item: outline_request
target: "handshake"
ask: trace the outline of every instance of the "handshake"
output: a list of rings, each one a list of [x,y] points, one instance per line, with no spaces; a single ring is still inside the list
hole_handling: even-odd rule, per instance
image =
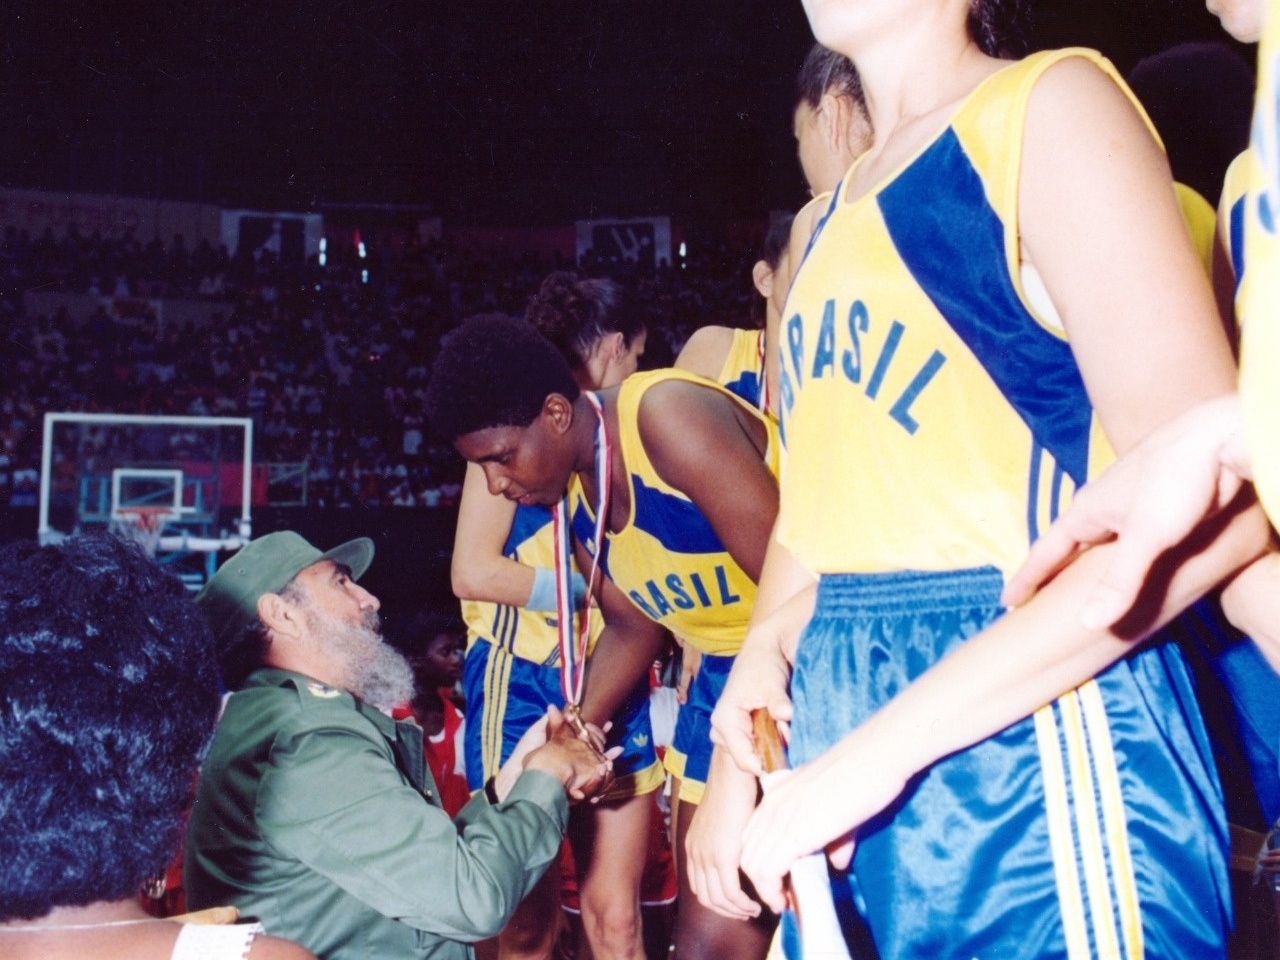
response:
[[[550,706],[545,719],[532,725],[521,738],[511,756],[493,780],[493,789],[499,800],[504,798],[523,770],[540,770],[550,774],[563,784],[571,801],[597,801],[613,783],[613,759],[621,753],[621,747],[604,750],[604,731],[583,720],[575,707],[570,706],[563,712]]]

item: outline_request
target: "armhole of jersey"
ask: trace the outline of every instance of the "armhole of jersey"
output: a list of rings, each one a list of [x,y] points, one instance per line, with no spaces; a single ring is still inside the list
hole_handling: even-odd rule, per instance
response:
[[[616,396],[618,427],[617,442],[628,489],[628,513],[626,522],[619,534],[629,530],[634,526],[636,511],[635,473],[628,466],[630,459],[627,454],[630,436],[634,433],[634,442],[643,449],[639,420],[639,399],[634,399],[627,389],[628,383],[634,384],[648,379],[649,374],[644,373],[633,376],[619,386]],[[688,371],[675,368],[668,368],[682,377],[701,383],[712,383]],[[610,529],[609,518],[605,518],[603,526],[605,541],[615,534]],[[597,544],[600,558],[605,557],[605,543]],[[624,395],[626,399],[626,410],[631,412],[629,418],[624,420]],[[606,573],[602,564],[601,572]]]
[[[1003,188],[1011,200],[1013,222],[1005,227],[1005,248],[1006,268],[1011,282],[1020,300],[1031,316],[1043,329],[1060,339],[1068,339],[1063,321],[1036,266],[1022,258],[1020,236],[1020,180],[1023,167],[1022,156],[1029,99],[1033,90],[1045,72],[1057,64],[1071,58],[1081,58],[1094,65],[1118,87],[1138,113],[1148,131],[1163,151],[1163,142],[1146,111],[1110,61],[1097,52],[1088,48],[1074,47],[1033,55],[1037,60],[1021,79],[1010,111],[1017,121],[1019,148],[1017,162],[1009,165],[1004,174]]]
[[[765,431],[765,448],[762,454],[762,460],[776,479],[779,475],[780,445],[776,424],[771,424],[770,418],[755,406],[718,383],[706,380],[686,370],[669,368],[660,372],[666,375],[660,380],[653,378],[654,382],[677,379],[692,383],[698,387],[709,388],[729,398],[758,421]],[[644,395],[653,384],[647,382],[638,398],[634,400],[635,441],[643,446],[639,423],[639,407]],[[655,478],[672,491],[677,489],[661,477],[646,451],[645,458],[653,472]],[[634,520],[635,496],[629,473],[629,485],[632,497],[632,503],[628,526]],[[619,401],[619,418],[621,423],[622,405]],[[619,398],[623,395],[620,389]]]

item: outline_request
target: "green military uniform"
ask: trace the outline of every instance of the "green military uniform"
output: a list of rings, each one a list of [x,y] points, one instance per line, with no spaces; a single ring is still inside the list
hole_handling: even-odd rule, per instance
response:
[[[394,721],[342,691],[287,671],[259,668],[229,700],[203,769],[187,837],[184,881],[191,910],[228,903],[262,922],[269,933],[300,942],[323,960],[433,958],[462,960],[473,955],[467,943],[495,935],[557,854],[569,811],[563,787],[553,776],[537,771],[524,772],[505,801],[494,808],[479,793],[452,822],[442,808],[423,758],[421,729],[411,723]]]

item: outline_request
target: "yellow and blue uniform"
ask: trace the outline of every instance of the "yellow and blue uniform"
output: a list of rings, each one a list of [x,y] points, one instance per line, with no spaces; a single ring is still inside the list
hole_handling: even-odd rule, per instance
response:
[[[1218,235],[1223,243],[1234,274],[1237,293],[1244,276],[1246,198],[1250,191],[1257,193],[1263,179],[1263,174],[1255,154],[1251,149],[1246,149],[1233,160],[1226,173],[1217,214]]]
[[[1249,191],[1247,208],[1243,211],[1243,240],[1249,267],[1239,282],[1237,305],[1242,331],[1240,391],[1247,443],[1257,492],[1274,526],[1280,524],[1280,221],[1280,136],[1277,112],[1280,108],[1280,4],[1273,0],[1268,5],[1258,56],[1259,79],[1250,149],[1260,171],[1256,188]]]
[[[941,133],[864,197],[848,202],[848,176],[797,274],[782,318],[780,399],[785,441],[778,537],[820,579],[815,614],[800,639],[793,678],[792,762],[817,757],[950,651],[998,617],[1003,579],[1080,486],[1112,460],[1064,332],[1034,307],[1018,245],[1017,202],[1026,102],[1042,72],[1069,56],[1086,59],[1124,88],[1112,67],[1090,50],[1041,53],[1000,69],[973,90]],[[850,871],[835,884],[855,897],[883,957],[1209,956],[1221,953],[1229,909],[1220,790],[1189,677],[1175,645],[1161,644],[1141,650],[1002,733],[933,765],[911,784],[893,811],[861,829]]]
[[[469,719],[464,732],[467,778],[472,791],[492,777],[511,754],[521,735],[545,714],[548,704],[563,708],[565,703],[561,687],[556,614],[488,602],[462,601],[462,616],[468,628],[468,648],[462,678]],[[647,680],[627,697],[607,736],[608,746],[622,745],[623,753],[613,761],[616,778],[606,797],[613,800],[654,791],[663,780],[654,746],[648,706]],[[531,567],[553,567],[554,557],[551,512],[547,507],[518,505],[503,555]],[[600,617],[594,617],[591,645],[599,637]]]
[[[601,571],[650,619],[663,626],[703,653],[701,668],[679,717],[673,743],[663,759],[667,768],[682,779],[682,799],[699,802],[710,759],[709,717],[747,630],[757,586],[731,556],[700,509],[688,497],[662,480],[646,453],[638,427],[638,410],[645,392],[655,384],[679,379],[733,396],[728,390],[681,370],[660,370],[631,376],[621,386],[617,395],[618,443],[626,467],[631,497],[631,513],[622,530],[608,533],[600,561]],[[570,490],[574,535],[594,553],[595,505],[588,503],[577,480]],[[739,398],[734,398],[765,424],[769,439],[765,460],[776,477],[778,447],[774,425]]]
[[[1259,52],[1259,82],[1250,147],[1238,156],[1227,171],[1219,211],[1219,234],[1225,242],[1236,281],[1236,315],[1242,334],[1240,392],[1246,419],[1246,438],[1257,487],[1274,525],[1280,514],[1280,348],[1280,242],[1275,214],[1280,210],[1280,154],[1277,150],[1276,109],[1280,102],[1280,76],[1275,67],[1280,51],[1280,4],[1271,3]],[[1204,658],[1229,692],[1229,714],[1234,717],[1261,809],[1268,821],[1280,823],[1280,776],[1276,762],[1280,751],[1280,681],[1252,640],[1235,634],[1229,627],[1209,631],[1202,624],[1192,635],[1206,652]],[[1196,608],[1210,608],[1204,623],[1221,623],[1221,616],[1204,600]]]
[[[715,381],[757,409],[761,409],[764,383],[764,358],[765,330],[734,329],[730,348]]]

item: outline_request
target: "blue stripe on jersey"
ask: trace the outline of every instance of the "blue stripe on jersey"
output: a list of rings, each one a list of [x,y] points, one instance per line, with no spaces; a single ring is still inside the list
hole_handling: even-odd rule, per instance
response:
[[[582,500],[578,500],[576,507],[573,511],[570,521],[570,525],[574,538],[585,547],[589,556],[596,556],[596,546],[594,542],[596,524]],[[597,560],[601,574],[612,579],[609,569],[609,545],[606,538],[603,554]]]
[[[826,210],[815,226],[807,243],[800,260],[793,272],[792,279],[792,285],[794,286],[795,277],[800,267],[804,263],[830,218],[837,208],[845,182],[841,181],[833,190],[830,202]]]
[[[1029,544],[1039,539],[1040,534],[1038,518],[1040,475],[1040,469],[1043,448],[1033,440],[1030,452],[1030,471],[1026,501],[1027,505],[1027,527]]]
[[[535,535],[551,521],[551,511],[549,507],[538,505],[522,505],[517,505],[510,532],[505,545],[504,553],[510,557],[524,543]]]
[[[1079,486],[1086,480],[1091,406],[1069,345],[1046,331],[1024,307],[1005,268],[1004,225],[987,200],[981,178],[970,163],[954,130],[949,130],[876,198],[886,226],[904,264],[949,324],[962,339],[1034,435]]]
[[[1235,280],[1235,289],[1238,293],[1245,269],[1244,252],[1245,243],[1244,238],[1245,220],[1244,211],[1247,195],[1238,199],[1230,208],[1229,220],[1230,251]]]
[[[1063,479],[1066,475],[1060,464],[1055,464],[1052,485],[1049,518],[1051,523],[1057,521],[1063,505]]]
[[[724,384],[725,388],[754,407],[759,407],[760,392],[759,376],[750,371],[743,371],[739,377],[732,382]]]
[[[690,501],[647,486],[639,476],[632,475],[633,521],[636,528],[652,536],[667,550],[688,555],[721,553],[725,548],[701,510]]]

